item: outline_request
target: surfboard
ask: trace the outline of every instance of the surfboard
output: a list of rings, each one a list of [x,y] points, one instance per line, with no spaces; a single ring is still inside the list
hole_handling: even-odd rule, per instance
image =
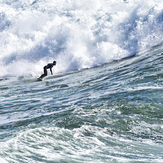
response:
[[[42,81],[42,78],[37,78],[37,81]]]

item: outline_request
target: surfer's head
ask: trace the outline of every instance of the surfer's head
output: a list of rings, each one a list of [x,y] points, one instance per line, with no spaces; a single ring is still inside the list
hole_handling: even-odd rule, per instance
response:
[[[56,65],[56,61],[53,61],[53,65]]]

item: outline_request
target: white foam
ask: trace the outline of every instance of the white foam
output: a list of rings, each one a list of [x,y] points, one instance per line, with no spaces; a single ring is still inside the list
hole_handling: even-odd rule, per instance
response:
[[[1,73],[0,71],[0,76],[7,75],[17,75],[31,74],[38,77],[42,72],[42,67],[49,62],[57,59],[57,65],[54,71],[56,73],[63,72],[92,67],[108,62],[129,56],[158,44],[163,41],[162,37],[163,33],[162,26],[163,21],[162,17],[163,13],[161,7],[163,3],[161,0],[151,1],[140,0],[120,1],[119,2],[103,0],[88,0],[78,1],[74,0],[70,1],[64,0],[57,0],[54,2],[49,0],[43,1],[32,1],[26,2],[20,0],[16,1],[0,1],[0,44],[1,48],[0,63]]]
[[[0,159],[0,163],[8,163],[8,162],[1,158]]]

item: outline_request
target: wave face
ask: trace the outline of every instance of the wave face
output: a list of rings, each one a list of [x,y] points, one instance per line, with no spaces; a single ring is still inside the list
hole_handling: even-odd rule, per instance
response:
[[[57,0],[53,1],[49,0],[31,0],[27,2],[20,0],[2,0],[0,3],[0,45],[1,49],[0,62],[0,76],[16,76],[27,75],[37,76],[41,74],[44,65],[55,60],[57,61],[57,65],[55,69],[55,73],[67,72],[92,67],[117,60],[134,55],[141,51],[148,49],[162,42],[163,30],[163,12],[162,8],[163,2],[160,0],[155,1],[151,0],[147,1],[143,0],[133,0],[129,1],[125,0],[121,1],[107,0]]]

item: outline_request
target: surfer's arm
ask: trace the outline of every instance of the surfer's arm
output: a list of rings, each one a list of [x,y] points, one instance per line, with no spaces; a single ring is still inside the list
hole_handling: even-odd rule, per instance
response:
[[[51,75],[53,75],[52,68],[50,68]]]

